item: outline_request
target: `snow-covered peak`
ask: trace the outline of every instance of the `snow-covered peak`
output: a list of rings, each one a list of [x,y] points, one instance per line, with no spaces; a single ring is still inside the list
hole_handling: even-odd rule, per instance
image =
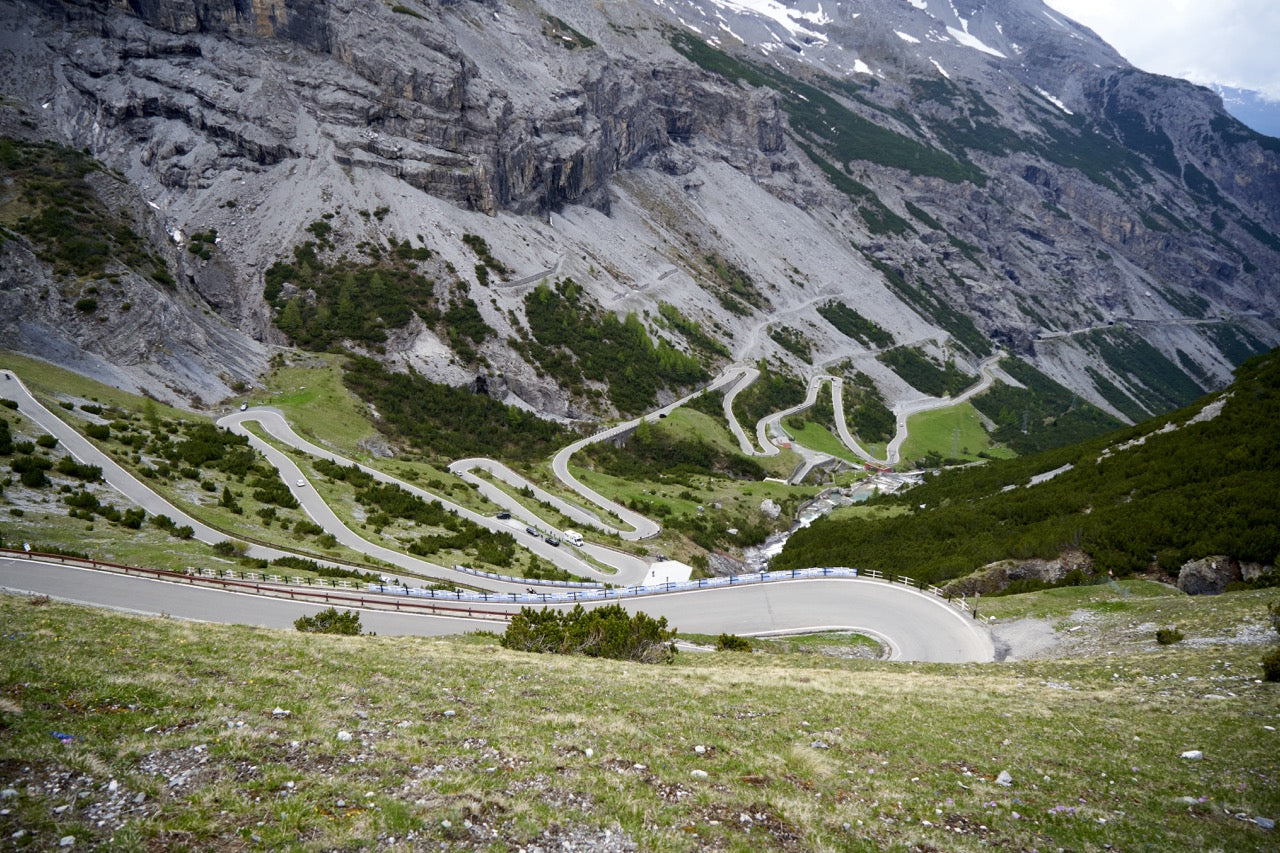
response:
[[[1071,42],[1076,67],[1122,65],[1123,60],[1088,30],[1059,15],[1047,15],[1041,0],[648,0],[680,25],[721,49],[745,48],[779,67],[791,62],[803,62],[837,78],[866,73],[884,79],[923,73],[970,81],[988,78],[999,69],[1024,77],[1047,92],[1057,92],[1063,107],[1079,94],[1062,76],[1067,70],[1057,52],[1037,64],[1037,47],[1051,45],[1060,51],[1064,34]]]

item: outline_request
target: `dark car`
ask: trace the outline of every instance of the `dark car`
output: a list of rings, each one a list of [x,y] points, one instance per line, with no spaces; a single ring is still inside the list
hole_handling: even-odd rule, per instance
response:
[[[549,535],[545,537],[546,543],[552,546],[557,546],[560,544],[558,539]]]
[[[501,520],[506,520],[511,518],[511,513],[507,511],[501,511],[495,514],[495,518]]]
[[[526,526],[526,532],[531,535],[536,537],[541,535],[538,530],[531,526]]]

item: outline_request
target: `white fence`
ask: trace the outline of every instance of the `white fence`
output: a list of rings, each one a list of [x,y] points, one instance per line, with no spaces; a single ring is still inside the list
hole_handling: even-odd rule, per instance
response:
[[[344,578],[292,576],[285,576],[254,571],[229,570],[206,568],[199,570],[189,567],[186,573],[202,577],[239,580],[255,582],[282,584],[301,586],[317,586],[348,589],[360,588],[360,582]]]

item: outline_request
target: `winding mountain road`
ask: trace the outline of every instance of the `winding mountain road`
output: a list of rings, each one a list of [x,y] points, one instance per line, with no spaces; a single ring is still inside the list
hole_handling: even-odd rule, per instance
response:
[[[778,441],[790,440],[781,424],[783,419],[814,406],[823,383],[830,383],[834,411],[842,415],[835,418],[838,438],[851,452],[870,463],[880,465],[892,465],[900,462],[900,450],[908,435],[908,421],[911,416],[927,411],[948,408],[964,402],[988,389],[996,379],[993,368],[1006,354],[1002,351],[984,359],[977,365],[979,376],[975,383],[955,397],[923,397],[897,404],[893,408],[896,424],[895,435],[886,448],[886,459],[878,459],[861,446],[849,430],[844,417],[843,378],[822,373],[810,377],[804,401],[787,409],[767,415],[754,426],[759,449],[752,443],[733,411],[733,399],[759,377],[759,370],[739,366],[736,382],[726,394],[723,408],[730,431],[736,438],[743,453],[758,456],[774,456],[780,452]],[[824,453],[815,455],[828,458]]]
[[[953,398],[940,398],[926,397],[895,405],[893,409],[897,424],[895,435],[886,449],[886,457],[889,464],[897,464],[900,460],[900,449],[908,436],[907,421],[913,415],[927,411],[945,408],[960,404],[988,389],[996,381],[992,368],[1006,355],[1002,350],[978,363],[979,380],[974,384]]]
[[[412,484],[313,444],[296,433],[278,411],[265,407],[231,413],[218,420],[218,425],[242,435],[276,467],[305,512],[344,546],[419,574],[469,585],[476,584],[475,576],[410,556],[367,540],[345,525],[313,488],[296,484],[309,482],[301,469],[285,454],[247,429],[245,423],[256,423],[275,440],[309,455],[345,466],[355,466],[380,482],[397,486],[427,501],[438,503],[448,511],[487,529],[516,536],[518,543],[559,567],[585,578],[624,584],[640,583],[648,568],[621,552],[602,549],[605,564],[610,564],[608,556],[618,553],[617,574],[603,572],[590,563],[576,558],[569,551],[546,543],[544,539],[524,536],[522,527],[505,520],[482,514],[436,495]],[[497,591],[523,590],[524,584],[492,582]]]
[[[862,579],[819,579],[669,593],[646,598],[642,609],[685,631],[749,633],[839,628],[861,630],[883,639],[894,657],[908,660],[983,661],[995,658],[990,636],[983,628],[937,598],[908,588]],[[30,561],[0,558],[0,584],[8,589],[42,593],[87,603],[201,619],[285,627],[310,605],[115,575],[101,575],[55,564],[42,565],[37,573]],[[242,434],[276,467],[310,518],[349,547],[414,572],[505,592],[518,592],[521,583],[477,578],[376,545],[350,530],[307,482],[303,473],[288,455],[244,427],[254,421],[274,440],[300,451],[344,465],[358,464],[299,437],[276,410],[254,409],[225,416],[218,424]],[[152,491],[37,401],[11,372],[3,373],[3,396],[19,399],[19,412],[58,438],[79,461],[102,466],[106,482],[132,502],[155,514],[167,514],[179,524],[190,524],[201,541],[220,542],[226,535],[199,522]],[[585,500],[613,513],[632,529],[615,531],[624,538],[641,539],[657,534],[659,525],[587,488],[568,473],[568,462],[574,452],[592,442],[607,440],[634,428],[643,420],[654,421],[697,395],[691,394],[640,418],[620,424],[567,446],[556,455],[553,466],[557,477]],[[367,625],[380,633],[446,633],[474,629],[476,623],[451,617],[413,616],[370,610]],[[759,374],[752,368],[734,364],[705,389],[730,388],[725,405],[728,421],[741,443],[746,436],[732,416],[731,398]],[[358,466],[382,482],[393,483],[493,530],[502,521],[467,509],[367,466]],[[611,559],[619,574],[608,579],[616,583],[635,583],[649,565],[645,561],[596,545],[587,551],[601,563]],[[813,377],[804,404],[760,420],[757,437],[776,427],[784,416],[812,405],[823,382],[831,381],[835,401],[839,378]],[[462,475],[481,467],[515,486],[523,477],[490,460],[459,460],[457,472]],[[271,559],[288,552],[255,544],[249,553]],[[528,524],[537,517],[504,493]],[[587,520],[595,514],[562,501],[565,508]],[[575,572],[603,574],[583,560]],[[524,547],[538,548],[531,539],[516,538]],[[597,516],[595,527],[609,529]]]
[[[681,632],[750,634],[823,630],[856,630],[880,639],[888,647],[890,659],[943,662],[982,662],[994,660],[994,646],[988,630],[939,599],[905,586],[855,579],[813,579],[670,593],[618,602],[629,610],[664,618]],[[47,595],[68,601],[150,615],[165,615],[187,619],[288,629],[299,615],[318,613],[325,606],[164,581],[149,580],[12,557],[0,557],[0,590]],[[360,608],[362,626],[381,635],[433,635],[463,633],[496,624],[449,616],[421,615]],[[514,612],[520,605],[484,604],[485,610]],[[605,602],[588,602],[584,606],[599,606]]]

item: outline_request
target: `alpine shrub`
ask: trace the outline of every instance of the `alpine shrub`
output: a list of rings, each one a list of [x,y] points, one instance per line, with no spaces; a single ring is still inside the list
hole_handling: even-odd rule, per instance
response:
[[[502,646],[510,649],[541,653],[576,654],[649,663],[667,663],[674,659],[676,651],[673,641],[677,630],[668,628],[665,616],[656,620],[644,613],[629,614],[621,605],[615,604],[588,610],[578,604],[569,612],[524,607],[513,619],[502,637]]]
[[[332,606],[312,616],[301,616],[294,623],[296,629],[301,632],[349,635],[359,635],[362,631],[359,614],[351,610],[346,610],[340,613]]]
[[[716,639],[716,651],[752,652],[753,648],[751,642],[747,639],[734,634],[723,633]]]

